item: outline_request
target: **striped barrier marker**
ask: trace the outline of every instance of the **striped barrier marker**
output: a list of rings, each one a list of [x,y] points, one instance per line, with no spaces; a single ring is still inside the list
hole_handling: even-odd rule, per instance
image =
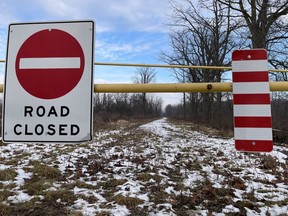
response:
[[[272,123],[270,98],[267,53],[265,49],[254,49],[252,50],[235,50],[232,54],[232,69],[233,91],[234,130],[235,147],[238,151],[253,152],[270,152],[273,148]]]

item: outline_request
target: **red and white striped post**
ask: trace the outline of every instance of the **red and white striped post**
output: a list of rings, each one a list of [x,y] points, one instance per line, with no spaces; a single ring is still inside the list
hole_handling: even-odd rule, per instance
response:
[[[270,152],[273,148],[272,123],[270,99],[270,94],[268,70],[267,52],[263,49],[254,49],[252,50],[235,50],[232,54],[232,69],[233,91],[234,128],[235,147],[238,151],[253,152]]]

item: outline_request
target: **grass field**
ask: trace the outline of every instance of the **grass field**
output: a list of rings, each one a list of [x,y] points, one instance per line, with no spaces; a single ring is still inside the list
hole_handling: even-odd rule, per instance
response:
[[[288,209],[288,144],[275,144],[273,152],[269,153],[253,154],[236,152],[231,134],[218,131],[181,121],[171,121],[164,118],[147,123],[123,121],[119,123],[111,124],[105,129],[98,130],[92,142],[77,144],[29,144],[13,143],[0,145],[0,215],[43,215],[67,215],[71,216],[96,215],[214,215],[287,215]]]

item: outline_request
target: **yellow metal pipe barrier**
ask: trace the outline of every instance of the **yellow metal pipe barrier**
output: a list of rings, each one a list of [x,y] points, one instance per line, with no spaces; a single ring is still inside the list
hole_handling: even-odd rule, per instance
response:
[[[218,83],[184,83],[150,84],[94,84],[94,92],[103,93],[128,93],[151,92],[212,92],[232,92],[232,83],[226,82]],[[231,67],[211,66],[172,65],[164,64],[142,64],[120,63],[95,62],[94,65],[105,66],[121,66],[144,67],[148,67],[171,68],[188,68],[201,69],[224,70],[231,70]],[[288,91],[288,82],[270,82],[270,91]],[[276,72],[288,72],[288,70],[273,69],[269,69],[269,71]],[[3,84],[0,84],[0,92],[3,92]],[[5,63],[5,60],[0,60],[0,63]]]
[[[124,93],[137,93],[146,92],[152,93],[160,92],[158,93],[177,92],[225,92],[232,91],[232,84],[230,83],[169,83],[153,84],[149,83],[151,84],[95,84],[94,87],[94,92],[105,93],[115,93],[119,92]]]
[[[186,68],[199,69],[203,69],[222,70],[232,70],[232,67],[218,66],[205,66],[187,65],[177,65],[159,64],[146,64],[120,63],[116,63],[100,62],[96,62],[93,64],[100,66],[120,66],[143,67],[170,68]],[[273,68],[267,70],[274,72],[288,72],[288,69],[271,69]]]
[[[288,91],[288,82],[271,82],[269,83],[270,87],[270,91]]]
[[[219,83],[169,83],[163,84],[165,83],[157,84],[94,84],[94,92],[103,93],[139,93],[144,92],[155,93],[160,92],[158,93],[179,92],[204,92],[202,93],[209,92],[232,92],[232,82],[226,82],[222,83],[218,82]],[[288,91],[288,82],[270,82],[270,91]]]
[[[199,69],[203,69],[222,70],[229,70],[233,69],[231,67],[217,66],[205,66],[187,65],[178,65],[160,64],[148,64],[130,63],[118,63],[100,62],[95,62],[94,65],[103,66],[118,66],[137,67],[146,67],[165,68],[186,68]],[[288,70],[286,69],[268,69],[269,71],[274,72],[288,72]],[[5,60],[0,60],[0,63],[5,63]]]
[[[219,83],[168,83],[146,84],[94,84],[94,92],[101,93],[140,93],[144,92],[155,93],[160,92],[158,93],[181,92],[204,92],[202,93],[209,92],[232,92],[232,82],[221,82],[223,83],[217,82]],[[288,82],[270,82],[270,91],[288,91]],[[3,84],[0,84],[0,92],[3,92]]]
[[[221,70],[231,70],[231,67],[217,66],[205,66],[187,65],[178,65],[160,64],[147,64],[121,63],[114,63],[100,62],[96,62],[93,64],[100,66],[120,66],[137,67],[148,67],[165,68],[185,68],[200,69],[204,69]]]

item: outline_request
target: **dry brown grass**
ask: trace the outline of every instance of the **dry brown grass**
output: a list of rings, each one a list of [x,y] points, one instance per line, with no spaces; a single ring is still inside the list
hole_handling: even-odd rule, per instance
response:
[[[45,145],[27,145],[28,149],[32,149],[36,152],[30,153],[15,148],[11,150],[5,148],[5,153],[12,155],[15,150],[15,157],[7,158],[1,158],[9,168],[0,171],[0,212],[0,216],[29,215],[60,215],[81,216],[81,208],[75,207],[76,200],[81,199],[87,201],[87,205],[97,207],[98,215],[102,216],[111,215],[111,210],[123,205],[129,209],[131,215],[145,215],[149,213],[162,211],[168,214],[172,211],[177,215],[196,215],[201,210],[207,210],[208,215],[222,212],[227,205],[231,205],[239,209],[238,213],[231,212],[226,215],[247,215],[247,208],[258,212],[261,205],[271,206],[276,205],[283,206],[287,205],[288,200],[273,201],[273,196],[282,189],[276,183],[284,183],[288,181],[287,163],[281,163],[272,156],[252,154],[235,154],[235,158],[231,158],[224,149],[216,149],[213,144],[205,145],[206,139],[221,136],[221,132],[214,131],[204,127],[184,122],[172,121],[180,130],[174,137],[160,137],[151,132],[146,132],[137,127],[144,122],[134,122],[130,121],[106,126],[110,128],[95,138],[95,143],[86,142],[80,145],[60,145],[51,147],[52,151],[46,151]],[[32,196],[30,201],[19,203],[13,203],[7,198],[17,195],[17,189]],[[15,167],[22,168],[27,173],[32,173],[20,186],[15,183],[18,174]],[[271,186],[271,190],[263,189],[249,191],[251,181]],[[260,178],[254,179],[250,166],[258,170]],[[241,191],[243,199],[239,201],[234,201],[236,191]],[[265,173],[277,176],[273,181],[262,177]],[[196,129],[206,133],[206,135],[198,136],[192,132]],[[146,196],[149,201],[139,199],[139,194]],[[33,154],[39,156],[39,160],[31,159]],[[173,135],[174,131],[168,127],[167,131]],[[135,182],[137,193],[132,190]],[[115,130],[114,134],[109,134],[109,130]],[[259,200],[259,194],[265,198]],[[70,210],[77,208],[78,212]],[[247,164],[243,163],[243,159],[247,161]],[[59,167],[64,168],[62,173]],[[223,144],[229,143],[222,140]],[[272,195],[267,196],[272,190]],[[57,159],[61,154],[61,160]],[[8,185],[6,181],[12,181]],[[239,165],[238,161],[242,161]]]
[[[5,181],[14,180],[17,176],[18,175],[16,171],[14,169],[10,168],[2,170],[0,170],[0,181]]]

